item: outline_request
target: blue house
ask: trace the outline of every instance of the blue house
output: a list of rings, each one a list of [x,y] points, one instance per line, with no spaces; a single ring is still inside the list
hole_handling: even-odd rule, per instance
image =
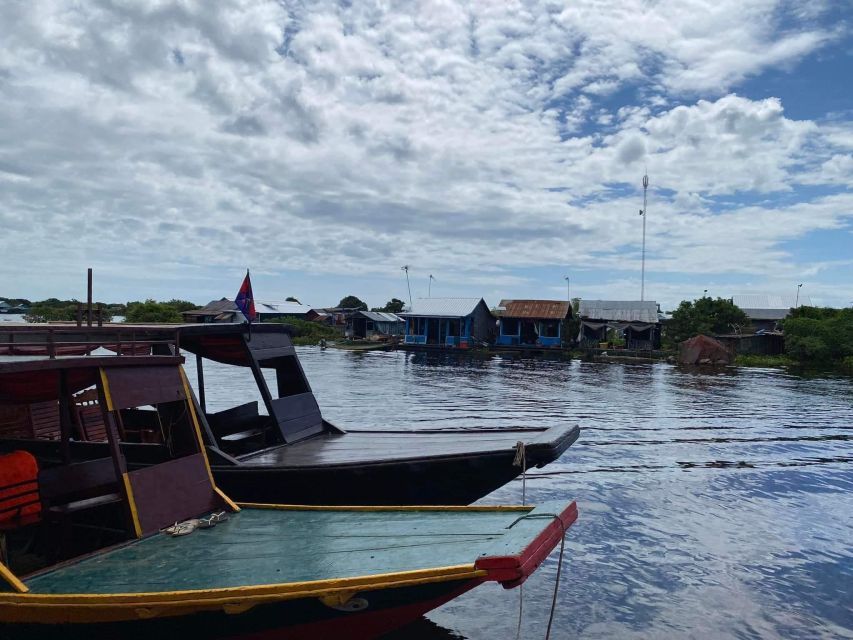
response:
[[[411,310],[398,314],[406,321],[404,344],[449,348],[468,349],[479,343],[491,343],[494,337],[495,321],[488,307],[482,298],[422,298],[414,301]]]
[[[572,314],[571,304],[567,301],[541,300],[502,300],[497,310],[499,317],[499,328],[496,344],[504,346],[543,347],[560,347],[562,343],[562,325]]]

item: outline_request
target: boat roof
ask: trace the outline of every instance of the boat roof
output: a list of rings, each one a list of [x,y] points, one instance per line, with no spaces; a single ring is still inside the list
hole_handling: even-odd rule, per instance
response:
[[[78,357],[47,359],[19,359],[0,362],[0,404],[18,404],[42,402],[57,400],[60,396],[60,373],[64,374],[67,392],[74,393],[97,383],[100,368],[121,368],[176,367],[184,362],[184,358],[179,356],[152,356],[122,357],[106,356],[104,357]]]

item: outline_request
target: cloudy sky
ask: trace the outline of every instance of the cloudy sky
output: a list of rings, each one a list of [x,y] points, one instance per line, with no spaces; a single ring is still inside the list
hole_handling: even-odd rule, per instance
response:
[[[308,2],[123,0],[79,2],[33,0],[0,6],[0,296],[85,297],[85,267],[95,267],[98,299],[183,298],[201,302],[235,294],[245,268],[251,266],[257,299],[295,297],[321,307],[353,292],[374,306],[407,294],[402,264],[409,264],[414,298],[427,293],[428,274],[434,274],[433,295],[561,298],[570,275],[572,297],[638,299],[640,286],[642,174],[650,174],[645,296],[668,307],[703,294],[794,293],[799,282],[814,302],[845,307],[853,302],[853,12],[848,1],[726,0],[599,0],[504,2]]]

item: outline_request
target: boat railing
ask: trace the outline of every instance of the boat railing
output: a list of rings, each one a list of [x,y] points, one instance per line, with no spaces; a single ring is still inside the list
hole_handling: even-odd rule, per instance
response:
[[[180,333],[176,331],[141,331],[136,327],[99,327],[95,328],[70,326],[28,326],[5,329],[0,328],[0,356],[46,356],[51,359],[61,356],[89,355],[99,347],[114,352],[116,356],[148,355],[152,353],[178,353],[180,348]]]

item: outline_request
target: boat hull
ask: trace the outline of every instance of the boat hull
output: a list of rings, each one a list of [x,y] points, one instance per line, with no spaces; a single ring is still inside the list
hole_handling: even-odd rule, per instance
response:
[[[0,624],[0,637],[10,640],[60,639],[65,640],[146,640],[185,637],[224,640],[315,640],[323,638],[346,638],[350,640],[364,640],[375,638],[413,622],[421,616],[480,584],[480,580],[469,579],[358,593],[353,598],[367,602],[366,608],[358,611],[343,611],[326,605],[316,598],[306,598],[258,605],[242,613],[227,613],[222,610],[200,612],[192,615],[168,618],[144,619],[144,612],[140,611],[140,618],[133,621],[66,624]]]
[[[353,505],[463,505],[472,503],[518,477],[523,467],[515,464],[517,441],[525,442],[526,468],[541,467],[555,460],[575,442],[579,435],[578,427],[545,429],[420,432],[386,432],[350,431],[339,436],[322,436],[311,441],[278,447],[240,460],[238,465],[216,463],[216,456],[211,456],[211,465],[218,486],[236,501],[288,504]],[[27,450],[43,461],[56,462],[61,460],[60,444],[56,441],[16,440],[0,440],[0,451]],[[158,462],[156,445],[131,445],[123,445],[129,468],[140,468]],[[100,458],[108,454],[106,443],[72,442],[70,446],[75,460]],[[347,444],[345,449],[335,444],[335,440]],[[392,446],[387,444],[392,437],[397,442]]]

